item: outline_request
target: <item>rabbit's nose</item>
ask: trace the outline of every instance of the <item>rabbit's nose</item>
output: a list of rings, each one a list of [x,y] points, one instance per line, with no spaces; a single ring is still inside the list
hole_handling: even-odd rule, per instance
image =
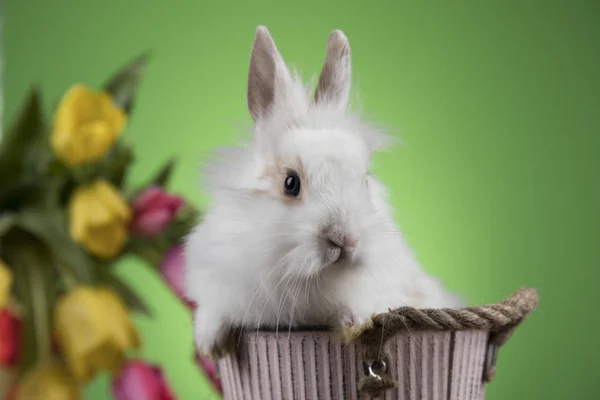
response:
[[[323,243],[323,255],[325,264],[328,265],[344,261],[352,258],[356,244],[356,238],[347,232],[349,231],[338,225],[331,225],[322,231],[320,236],[321,236]]]
[[[328,226],[320,232],[320,236],[323,243],[323,260],[326,265],[337,263],[352,258],[356,244],[356,237],[350,234],[347,228],[338,224],[333,224]]]
[[[352,235],[348,233],[348,231],[339,225],[330,225],[324,229],[321,235],[326,242],[327,247],[332,248],[338,248],[343,251],[347,251],[353,249],[356,245],[356,238]]]

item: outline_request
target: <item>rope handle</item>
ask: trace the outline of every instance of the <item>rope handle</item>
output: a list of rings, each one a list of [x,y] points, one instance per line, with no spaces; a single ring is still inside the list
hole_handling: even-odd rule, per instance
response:
[[[359,356],[363,361],[364,375],[358,384],[358,391],[376,397],[389,390],[397,387],[398,383],[390,376],[388,368],[389,358],[385,353],[386,343],[393,337],[402,332],[409,330],[426,330],[449,331],[482,330],[489,331],[490,335],[484,368],[483,381],[490,382],[495,372],[495,364],[499,348],[506,343],[518,325],[538,306],[538,295],[534,289],[520,289],[503,301],[493,304],[457,309],[417,309],[409,307],[403,307],[384,313],[374,315],[368,323],[362,326],[350,328],[343,333],[346,342],[357,344]]]

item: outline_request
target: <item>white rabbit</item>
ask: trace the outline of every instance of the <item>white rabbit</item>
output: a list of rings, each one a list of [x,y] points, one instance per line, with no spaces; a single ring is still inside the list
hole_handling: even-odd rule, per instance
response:
[[[186,296],[197,304],[194,319],[194,334],[197,347],[203,354],[210,354],[221,345],[231,328],[267,326],[284,328],[311,325],[345,325],[363,323],[374,313],[405,305],[417,307],[453,307],[461,305],[459,298],[448,292],[434,279],[421,270],[394,223],[387,203],[385,188],[368,173],[371,154],[386,144],[388,137],[347,111],[350,83],[350,48],[346,36],[339,30],[332,31],[328,39],[325,61],[313,100],[308,88],[289,71],[266,28],[260,25],[256,30],[250,58],[247,93],[248,108],[254,123],[253,137],[242,146],[229,148],[219,152],[206,171],[207,184],[213,202],[201,222],[188,236],[185,244],[186,266]]]

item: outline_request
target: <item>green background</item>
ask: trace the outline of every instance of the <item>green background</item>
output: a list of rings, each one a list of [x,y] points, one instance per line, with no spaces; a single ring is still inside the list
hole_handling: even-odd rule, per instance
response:
[[[65,0],[8,0],[5,6],[5,47],[6,55],[5,92],[6,118],[12,117],[29,86],[35,82],[42,84],[48,109],[71,84],[82,81],[97,87],[117,68],[147,48],[155,50],[126,138],[135,144],[138,158],[130,181],[139,183],[172,153],[181,159],[171,188],[202,205],[207,201],[198,186],[198,162],[205,152],[234,139],[237,121],[247,122],[245,91],[248,57],[255,25],[267,24],[285,58],[307,77],[320,69],[328,33],[336,27],[344,30],[352,43],[354,90],[359,93],[368,118],[385,123],[403,144],[375,158],[374,172],[389,186],[398,221],[425,268],[474,303],[498,301],[522,285],[538,288],[542,304],[500,353],[497,378],[488,388],[488,399],[598,399],[598,323],[600,252],[600,3],[596,1],[356,1],[332,2],[308,0],[287,4],[263,1]],[[144,340],[143,357],[162,365],[180,399],[214,399],[203,377],[193,363],[189,314],[144,266],[130,260],[118,268],[145,297],[155,312],[154,318],[135,318]],[[107,399],[107,377],[99,377],[85,390],[85,399]]]

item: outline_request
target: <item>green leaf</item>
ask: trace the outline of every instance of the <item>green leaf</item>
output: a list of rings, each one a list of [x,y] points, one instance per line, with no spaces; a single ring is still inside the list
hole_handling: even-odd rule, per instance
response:
[[[165,188],[172,174],[176,161],[174,158],[170,158],[147,182],[139,187],[137,187],[127,193],[126,197],[130,202],[134,202],[141,192],[145,190],[147,187],[155,185]]]
[[[108,272],[102,277],[102,282],[116,291],[127,306],[129,310],[148,316],[153,315],[144,301],[140,298],[136,292],[123,281],[112,273]]]
[[[82,283],[94,283],[94,270],[92,261],[88,254],[76,243],[72,240],[67,231],[66,215],[63,209],[47,209],[39,208],[37,209],[27,209],[22,211],[19,215],[19,225],[25,230],[39,238],[51,251],[51,256],[55,262],[60,264],[64,268],[68,269],[75,278]]]
[[[166,230],[166,234],[170,242],[175,243],[181,243],[184,237],[188,235],[193,228],[199,223],[201,216],[201,212],[189,204],[185,204],[177,213],[173,221]]]
[[[0,183],[0,209],[5,209],[16,210],[24,206],[38,203],[43,200],[45,195],[44,190],[49,182],[45,181],[41,181],[33,176],[26,174],[22,175],[5,183]]]
[[[53,177],[60,176],[66,176],[70,174],[70,170],[62,161],[57,158],[54,158],[49,162],[47,171],[48,175]]]
[[[52,314],[56,293],[54,287],[54,283],[56,279],[55,271],[51,265],[52,261],[45,249],[43,244],[30,235],[20,234],[11,235],[10,246],[7,257],[8,261],[14,268],[16,293],[24,308],[23,323],[23,333],[20,346],[19,371],[24,372],[42,358],[50,355],[51,347],[51,334]]]
[[[12,181],[0,188],[0,209],[16,211],[25,208],[46,206],[57,207],[61,199],[62,191],[66,183],[66,176],[54,177],[50,176],[42,177],[38,177],[24,173],[19,180]]]
[[[1,214],[0,215],[0,241],[2,236],[3,236],[14,227],[16,226],[17,218],[16,219],[16,214],[11,212],[5,212]]]
[[[154,269],[158,269],[163,259],[165,250],[164,246],[161,246],[158,240],[149,240],[141,238],[135,236],[131,236],[125,248],[125,252],[130,253],[136,256]]]
[[[6,132],[3,138],[0,142],[0,182],[4,182],[8,179],[15,179],[16,174],[22,167],[24,159],[24,155],[30,148],[33,142],[45,133],[45,127],[40,89],[34,86],[30,91],[23,106],[22,107],[14,124]]]
[[[174,158],[170,158],[159,170],[151,179],[150,182],[151,185],[155,185],[163,187],[166,187],[170,179],[174,169],[176,161]]]
[[[0,143],[0,208],[7,209],[17,209],[25,205],[47,201],[49,187],[54,187],[54,182],[49,182],[45,175],[52,157],[52,153],[49,144],[49,139],[44,120],[40,90],[33,86],[17,118]]]
[[[132,113],[135,95],[143,73],[146,67],[151,55],[149,51],[147,51],[118,71],[103,87],[112,97],[115,104],[124,110],[128,115]]]
[[[129,167],[134,159],[134,155],[130,147],[119,141],[110,151],[102,162],[101,169],[102,170],[101,174],[117,188],[121,188],[124,184],[127,171]]]

